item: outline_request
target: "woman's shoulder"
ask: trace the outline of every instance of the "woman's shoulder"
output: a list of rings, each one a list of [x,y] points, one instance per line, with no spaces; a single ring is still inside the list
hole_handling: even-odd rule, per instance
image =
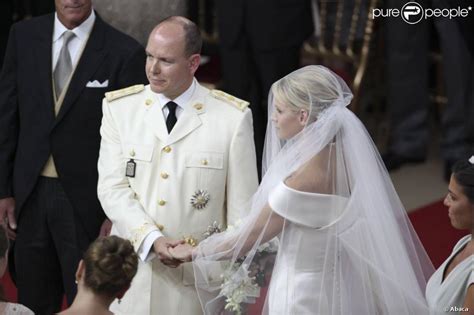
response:
[[[329,194],[333,192],[328,189],[329,186],[325,177],[326,176],[322,174],[316,177],[314,172],[307,172],[303,171],[299,171],[292,174],[283,180],[283,185],[287,188],[296,192],[306,193],[321,194]]]
[[[268,202],[272,210],[281,216],[295,223],[315,228],[321,228],[329,225],[335,221],[344,210],[348,202],[348,198],[343,197],[336,195],[325,194],[300,191],[288,186],[284,182],[280,182],[269,195]]]
[[[461,249],[472,239],[472,236],[473,235],[469,234],[460,239],[456,244],[453,249],[453,253],[455,253],[459,251]]]
[[[312,191],[309,189],[303,189],[306,187],[296,186],[291,184],[284,181],[275,187],[274,191],[280,193],[291,195],[295,198],[299,199],[303,198],[304,199],[311,199],[315,201],[322,200],[322,201],[331,200],[338,200],[345,201],[349,198],[325,192]]]

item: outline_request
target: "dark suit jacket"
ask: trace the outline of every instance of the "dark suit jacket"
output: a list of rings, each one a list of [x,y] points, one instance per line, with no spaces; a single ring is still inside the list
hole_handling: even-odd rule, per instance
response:
[[[217,15],[219,35],[219,44],[229,47],[231,47],[237,43],[240,36],[244,35],[248,37],[252,46],[258,50],[268,50],[292,46],[298,46],[313,33],[313,24],[311,10],[311,2],[308,0],[219,0],[215,2],[217,11]]]
[[[140,83],[146,83],[144,49],[137,41],[106,24],[97,14],[94,26],[70,83],[69,88],[57,117],[54,114],[51,56],[54,15],[50,14],[12,25],[4,63],[0,78],[0,198],[12,196],[16,199],[16,215],[21,225],[21,208],[32,191],[49,155],[52,153],[61,183],[79,218],[88,232],[91,239],[95,238],[105,216],[97,198],[97,164],[100,141],[99,129],[102,116],[101,103],[105,92]],[[87,81],[108,81],[108,88],[86,88]]]

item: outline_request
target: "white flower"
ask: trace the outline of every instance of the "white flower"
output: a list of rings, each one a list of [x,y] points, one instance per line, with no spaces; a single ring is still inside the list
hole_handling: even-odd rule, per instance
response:
[[[271,240],[261,245],[257,248],[257,252],[265,252],[265,251],[270,253],[275,252],[277,251],[279,246],[279,242],[277,237],[276,237]]]
[[[469,162],[472,164],[474,164],[474,155],[470,157]]]
[[[225,309],[236,313],[237,314],[241,314],[242,310],[242,303],[249,302],[253,299],[259,296],[260,289],[255,280],[255,277],[248,277],[249,272],[248,269],[242,266],[238,263],[234,263],[221,277],[225,279],[221,287],[221,294],[226,297],[226,302]],[[236,276],[237,273],[240,276]]]

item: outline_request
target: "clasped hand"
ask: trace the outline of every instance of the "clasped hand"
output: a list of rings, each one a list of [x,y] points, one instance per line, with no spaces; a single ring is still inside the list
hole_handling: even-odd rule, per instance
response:
[[[161,262],[165,265],[169,267],[174,268],[178,267],[182,262],[188,262],[192,260],[192,251],[193,247],[185,242],[184,240],[175,240],[165,237],[160,237],[153,243],[154,250]]]

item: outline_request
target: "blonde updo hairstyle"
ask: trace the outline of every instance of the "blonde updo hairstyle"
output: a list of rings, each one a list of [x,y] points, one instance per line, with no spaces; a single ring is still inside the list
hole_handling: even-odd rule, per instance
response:
[[[95,293],[100,295],[104,295],[114,297],[121,293],[126,291],[130,285],[133,278],[137,272],[138,262],[138,257],[130,241],[121,238],[116,236],[109,236],[95,240],[89,247],[84,256],[83,261],[85,270],[84,281],[85,285]]]
[[[308,113],[308,119],[307,124],[314,122],[324,110],[340,97],[340,93],[337,88],[337,80],[334,75],[324,68],[312,66],[303,68],[295,71],[276,82],[272,85],[273,101],[279,104],[287,105],[292,111],[297,112],[305,109]]]

